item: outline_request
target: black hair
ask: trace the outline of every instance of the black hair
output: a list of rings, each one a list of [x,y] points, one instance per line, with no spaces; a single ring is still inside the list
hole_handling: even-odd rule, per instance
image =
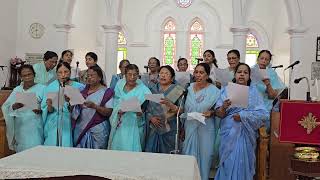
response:
[[[130,70],[135,70],[139,75],[139,69],[137,65],[133,64],[128,64],[130,65],[126,66],[125,70],[125,74],[128,74],[126,73]]]
[[[149,62],[149,61],[153,59],[156,60],[157,66],[160,66],[160,60],[155,57],[151,57],[150,59],[149,57],[148,64]]]
[[[85,57],[90,56],[96,63],[98,61],[98,57],[97,54],[96,54],[93,52],[88,52],[85,56]]]
[[[233,49],[229,51],[228,51],[227,55],[229,55],[230,53],[234,53],[240,60],[240,53],[237,49]]]
[[[65,62],[61,62],[57,65],[56,69],[56,73],[60,67],[63,66],[65,66],[68,70],[69,68],[70,73],[71,71],[71,67],[69,63]]]
[[[73,52],[70,50],[64,50],[61,55],[61,60],[66,53],[71,53],[71,56],[73,56]]]
[[[185,58],[179,58],[178,61],[178,65],[181,61],[185,60],[187,63],[188,65],[188,60]]]
[[[273,56],[269,50],[261,50],[258,55],[258,59],[261,55],[261,54],[265,52],[266,53],[270,56],[270,62],[272,58],[272,56]]]
[[[209,83],[213,83],[213,82],[209,76],[210,76],[210,66],[206,63],[200,63],[196,65],[195,70],[198,66],[202,66],[203,67],[205,71],[208,76],[207,82]]]
[[[57,57],[58,59],[58,56],[55,52],[51,51],[46,51],[44,54],[43,60],[46,61],[52,58]]]
[[[100,84],[105,85],[103,73],[103,70],[97,65],[95,65],[90,67],[89,66],[88,71],[90,69],[96,72],[99,77],[101,78],[100,83]]]
[[[250,79],[251,75],[251,69],[248,64],[240,62],[236,67],[234,73],[234,77],[232,81],[234,83],[236,83],[235,73],[236,75],[237,71],[241,65],[245,65],[248,69],[249,73],[249,79],[247,83],[247,86],[250,86],[251,82],[251,77]]]
[[[174,70],[171,66],[167,65],[163,65],[165,66],[161,66],[159,70],[160,71],[162,71],[160,70],[164,68],[170,71],[171,77],[173,80],[175,77],[175,71]]]
[[[213,62],[214,66],[218,68],[217,60],[216,60],[214,51],[213,51],[209,49],[205,51],[204,51],[203,55],[204,57],[205,53],[210,53],[211,54],[213,58]]]
[[[119,68],[122,67],[122,66],[126,61],[129,65],[130,63],[130,61],[126,59],[124,59],[120,61],[119,64]]]
[[[18,73],[21,77],[21,73],[23,69],[27,69],[31,70],[34,76],[36,75],[34,74],[36,74],[34,69],[32,65],[28,64],[25,64],[21,66],[18,70]]]

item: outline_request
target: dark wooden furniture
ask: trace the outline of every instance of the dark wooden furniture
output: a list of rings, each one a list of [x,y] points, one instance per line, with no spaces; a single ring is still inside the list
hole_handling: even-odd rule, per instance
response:
[[[294,152],[294,144],[286,143],[280,143],[277,136],[278,136],[279,132],[280,113],[276,112],[272,112],[271,119],[271,129],[270,136],[271,140],[270,145],[270,153],[269,174],[269,179],[272,180],[295,180],[294,175],[290,174],[291,173],[287,170],[290,168],[290,164],[291,158]]]
[[[3,117],[2,111],[0,108],[0,158],[2,158],[11,154],[13,153],[15,153],[9,150],[6,135],[6,128],[5,121]],[[12,91],[10,90],[0,90],[0,107],[4,103],[9,96]]]
[[[300,180],[311,180],[315,178],[313,177],[320,177],[320,160],[314,161],[301,160],[293,158],[291,158],[291,167],[289,168],[289,172],[294,175]]]

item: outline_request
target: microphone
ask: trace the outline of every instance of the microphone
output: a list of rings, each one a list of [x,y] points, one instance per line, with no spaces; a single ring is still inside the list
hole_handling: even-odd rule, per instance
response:
[[[308,89],[307,87],[306,98],[307,101],[311,101],[310,90],[310,86],[309,79],[306,77],[300,77],[302,78],[298,78],[294,80],[294,83],[297,84],[303,79],[306,79],[307,81]]]
[[[143,67],[145,68],[147,73],[148,73],[149,66],[148,67],[147,65]]]
[[[270,67],[275,69],[279,68],[283,68],[283,65],[280,65],[276,66]]]
[[[65,87],[66,83],[70,80],[70,78],[66,78],[65,81],[59,83],[61,87]]]
[[[204,60],[203,58],[196,58],[198,65],[201,61],[205,61]]]
[[[300,61],[296,61],[290,65],[286,68],[283,70],[286,70],[290,68],[294,69],[293,68],[294,66],[300,63]]]
[[[79,64],[79,61],[76,61],[76,65],[78,68]]]

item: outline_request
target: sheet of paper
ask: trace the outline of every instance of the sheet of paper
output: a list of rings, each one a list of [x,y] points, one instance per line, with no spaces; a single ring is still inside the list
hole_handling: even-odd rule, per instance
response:
[[[140,104],[137,98],[138,97],[134,97],[126,100],[122,100],[120,103],[120,109],[124,112],[142,112]]]
[[[22,110],[29,109],[33,110],[34,109],[38,109],[39,107],[39,106],[36,95],[35,93],[31,93],[17,92],[16,95],[16,101],[17,103],[21,103],[25,105],[21,108],[19,109]]]
[[[85,100],[81,93],[80,93],[79,89],[77,89],[71,86],[66,86],[64,89],[64,94],[70,98],[70,105],[74,106],[72,105],[82,104],[86,101]]]
[[[269,77],[267,73],[267,70],[265,69],[252,68],[251,71],[251,80],[254,82],[259,82],[265,79],[269,79]]]
[[[205,125],[206,124],[205,122],[205,118],[202,113],[196,112],[190,112],[192,113],[187,113],[187,120],[196,120]]]
[[[158,103],[160,103],[161,99],[165,97],[164,96],[163,94],[146,94],[145,97],[146,100],[152,101]]]
[[[222,69],[216,68],[214,71],[215,77],[216,78],[211,80],[216,81],[217,81],[221,83],[223,87],[224,86],[228,86],[227,85],[230,80],[229,76],[230,76],[228,71],[224,69]]]
[[[229,82],[226,90],[227,90],[228,99],[230,99],[231,103],[232,103],[230,107],[240,107],[247,108],[248,106],[248,100],[249,86],[241,85],[234,83]]]
[[[186,84],[190,83],[190,73],[188,72],[175,72],[175,79],[177,82],[179,84],[184,87],[186,86]]]
[[[47,95],[47,99],[51,99],[52,101],[52,106],[56,108],[58,107],[58,92],[49,92]],[[62,107],[62,102],[60,104]]]
[[[267,70],[265,69],[259,69],[259,73],[260,73],[261,80],[268,79],[269,79],[269,77],[267,73]]]

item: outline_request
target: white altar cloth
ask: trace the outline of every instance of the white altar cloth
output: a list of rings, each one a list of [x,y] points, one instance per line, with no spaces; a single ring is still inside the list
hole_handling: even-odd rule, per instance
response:
[[[196,160],[193,156],[179,155],[162,154],[135,152],[116,151],[106,150],[98,150],[74,148],[67,148],[43,146],[40,146],[0,159],[0,179],[12,179],[52,177],[56,177],[80,175],[87,175],[119,180],[173,180],[199,180],[200,176],[198,166]]]

